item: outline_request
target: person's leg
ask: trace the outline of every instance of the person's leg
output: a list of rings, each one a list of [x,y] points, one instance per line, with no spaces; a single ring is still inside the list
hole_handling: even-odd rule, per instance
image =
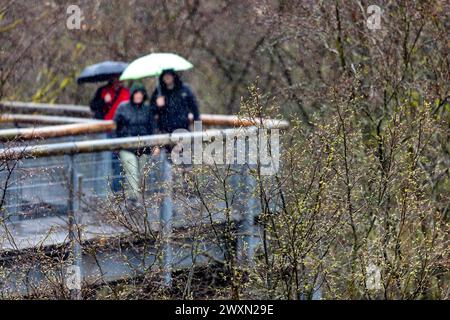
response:
[[[148,165],[149,157],[147,154],[143,154],[138,157],[139,169],[140,192],[144,194],[145,194],[145,190],[143,189],[147,188],[148,190],[148,186],[146,186],[146,181],[148,181],[147,176],[148,178],[149,173],[149,169]]]
[[[122,170],[118,152],[113,151],[112,154],[111,158],[112,164],[112,176],[113,174],[111,188],[113,192],[118,192],[122,191],[122,184],[123,180],[121,174]]]
[[[112,173],[111,181],[111,186],[110,186],[113,193],[117,193],[121,191],[122,191],[122,170],[120,161],[119,156],[119,152],[115,151],[111,152],[111,175]],[[111,139],[115,136],[114,135],[113,133],[107,133],[106,135],[107,139]]]
[[[139,191],[139,165],[137,156],[133,153],[125,150],[121,150],[119,154],[120,158],[125,174],[125,180],[129,187],[128,195],[134,197],[138,197]]]

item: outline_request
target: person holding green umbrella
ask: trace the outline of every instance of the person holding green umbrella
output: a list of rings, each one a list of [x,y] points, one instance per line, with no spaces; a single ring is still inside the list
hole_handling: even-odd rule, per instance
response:
[[[159,76],[159,82],[150,99],[151,110],[155,115],[157,119],[157,128],[160,133],[172,133],[178,129],[189,129],[189,113],[193,114],[194,121],[200,120],[200,114],[197,100],[189,87],[183,83],[179,76],[176,72],[191,69],[193,66],[190,62],[175,54],[171,53],[155,53],[142,57],[132,62],[123,73],[120,80],[139,79],[154,76]],[[188,194],[192,194],[186,181],[187,168],[183,168],[183,185]],[[171,148],[167,146],[163,149],[169,153],[171,152]],[[155,155],[159,153],[159,149],[155,148],[154,153]]]
[[[200,114],[198,105],[195,97],[190,88],[184,84],[178,75],[173,69],[163,71],[159,78],[159,83],[157,87],[154,91],[150,100],[151,107],[158,120],[157,121],[158,128],[160,133],[172,133],[178,129],[182,129],[189,130],[189,113],[192,113],[194,121],[200,121]],[[188,197],[195,193],[191,190],[187,181],[188,166],[182,166],[182,185]],[[172,147],[166,146],[164,151],[171,153]]]
[[[150,100],[151,106],[158,118],[158,128],[161,133],[171,133],[177,129],[189,129],[189,113],[193,114],[194,120],[200,120],[200,115],[198,105],[195,97],[190,88],[185,84],[181,80],[176,72],[190,69],[194,66],[181,56],[171,53],[153,53],[133,61],[124,71],[120,79],[123,80],[131,80],[141,79],[146,77],[159,76],[159,83],[152,95]]]
[[[189,113],[193,114],[194,121],[200,120],[200,113],[196,98],[189,87],[185,84],[182,81],[178,75],[174,70],[169,69],[164,71],[160,76],[158,86],[153,93],[150,102],[153,109],[158,118],[158,128],[161,133],[171,133],[178,129],[189,129]]]

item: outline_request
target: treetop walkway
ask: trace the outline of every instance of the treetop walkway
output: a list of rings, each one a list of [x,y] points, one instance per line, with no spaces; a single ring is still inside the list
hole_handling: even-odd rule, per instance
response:
[[[172,270],[190,266],[194,263],[207,263],[223,260],[223,252],[206,239],[203,243],[205,250],[198,260],[193,261],[186,236],[182,231],[197,225],[207,226],[222,225],[231,219],[238,230],[239,237],[237,245],[241,256],[251,260],[255,250],[258,236],[255,221],[260,211],[260,205],[255,193],[256,179],[249,172],[253,166],[238,164],[222,166],[232,172],[229,187],[236,197],[231,204],[229,199],[218,199],[205,210],[205,200],[185,194],[179,184],[181,171],[170,162],[165,151],[151,158],[145,176],[144,204],[128,204],[126,198],[116,202],[111,190],[111,181],[117,177],[111,170],[114,160],[112,152],[123,149],[173,145],[184,139],[196,139],[202,142],[217,136],[251,137],[258,135],[258,129],[276,130],[287,130],[290,124],[285,120],[265,119],[253,119],[235,116],[203,114],[201,118],[202,124],[211,128],[201,131],[122,138],[107,138],[116,127],[113,121],[92,120],[88,106],[55,105],[15,102],[0,102],[0,126],[8,127],[0,129],[0,192],[3,200],[0,205],[0,220],[3,226],[0,232],[0,250],[5,258],[2,263],[9,268],[14,275],[9,283],[4,285],[4,290],[26,292],[31,284],[22,282],[25,265],[11,264],[12,258],[31,248],[52,248],[69,245],[70,264],[79,268],[84,282],[91,283],[95,280],[112,281],[142,273],[146,267],[156,265],[162,270],[164,281],[170,285]],[[147,252],[126,248],[128,259],[143,259],[143,267],[139,263],[119,262],[122,251],[111,250],[100,253],[101,258],[90,256],[85,246],[101,241],[111,241],[123,237],[136,237],[136,232],[142,234],[150,232],[161,235],[163,246],[158,249],[155,240],[150,241],[155,246]],[[43,279],[43,270],[34,265],[33,273],[35,283]],[[133,216],[133,228],[123,223]],[[233,155],[238,153],[238,142],[234,142]],[[210,180],[209,176],[203,176],[204,181]],[[162,258],[158,260],[158,251]]]

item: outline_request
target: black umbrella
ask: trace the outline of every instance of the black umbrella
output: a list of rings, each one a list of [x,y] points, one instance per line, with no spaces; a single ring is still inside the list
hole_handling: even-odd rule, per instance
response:
[[[128,64],[124,62],[108,61],[103,62],[99,63],[89,66],[85,68],[77,79],[77,83],[79,84],[91,82],[98,82],[105,81],[109,80],[112,76],[119,75],[125,70]]]

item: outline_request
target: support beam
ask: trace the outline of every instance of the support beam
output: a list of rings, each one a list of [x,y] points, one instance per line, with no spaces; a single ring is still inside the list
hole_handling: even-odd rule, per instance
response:
[[[161,227],[162,253],[161,262],[163,282],[165,286],[170,287],[172,284],[173,252],[172,243],[171,245],[173,214],[173,200],[172,196],[173,190],[172,168],[170,163],[167,158],[166,152],[163,149],[160,155],[160,180],[163,190],[163,197],[160,209],[160,223]]]
[[[79,300],[83,297],[81,296],[82,260],[82,250],[81,245],[82,239],[80,239],[81,232],[77,229],[80,227],[80,218],[79,220],[82,189],[82,175],[78,174],[77,173],[75,165],[75,155],[69,155],[69,170],[68,175],[69,183],[68,212],[69,241],[70,255],[71,259],[69,260],[71,264],[69,269],[72,273],[70,275],[71,279],[67,279],[71,285],[70,288],[70,294],[72,299]]]

